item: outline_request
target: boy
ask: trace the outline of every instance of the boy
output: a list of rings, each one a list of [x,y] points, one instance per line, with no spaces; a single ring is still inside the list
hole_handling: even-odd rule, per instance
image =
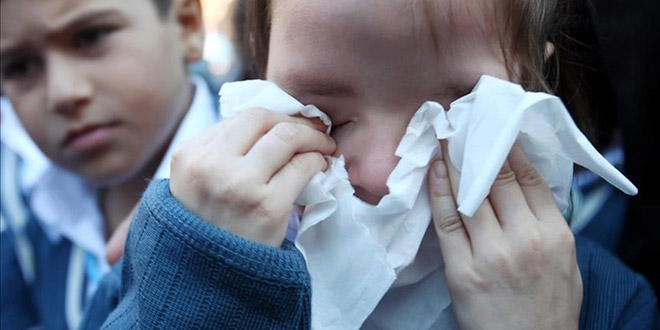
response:
[[[3,192],[3,220],[8,226],[2,233],[2,304],[0,308],[0,326],[4,329],[20,329],[37,326],[53,329],[76,329],[80,323],[82,312],[100,277],[109,267],[105,259],[105,241],[136,204],[149,178],[168,177],[170,147],[204,129],[220,118],[205,81],[188,75],[187,64],[201,59],[204,37],[198,0],[91,0],[37,1],[2,0],[0,41],[2,89],[31,138],[52,163],[31,188],[22,190],[18,181],[12,194]],[[22,212],[9,212],[5,199],[12,197],[24,202]],[[3,185],[14,182],[3,173]],[[24,167],[15,159],[19,170]]]

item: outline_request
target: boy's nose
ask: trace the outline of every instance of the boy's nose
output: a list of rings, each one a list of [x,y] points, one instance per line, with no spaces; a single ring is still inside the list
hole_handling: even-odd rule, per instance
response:
[[[83,72],[75,59],[70,58],[64,54],[54,54],[48,57],[46,71],[47,105],[49,111],[59,113],[65,115],[74,115],[79,109],[90,101],[93,92],[92,85]]]

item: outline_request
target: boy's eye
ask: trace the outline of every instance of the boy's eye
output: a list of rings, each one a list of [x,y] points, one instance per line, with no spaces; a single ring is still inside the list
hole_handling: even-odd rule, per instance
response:
[[[96,27],[92,28],[87,28],[82,30],[75,35],[74,40],[74,44],[76,48],[87,48],[92,47],[98,44],[102,41],[112,32],[112,28],[102,27]]]
[[[33,56],[28,56],[28,57],[12,60],[7,63],[2,69],[2,75],[4,79],[20,79],[28,76],[36,72],[39,68],[40,62],[38,58]]]

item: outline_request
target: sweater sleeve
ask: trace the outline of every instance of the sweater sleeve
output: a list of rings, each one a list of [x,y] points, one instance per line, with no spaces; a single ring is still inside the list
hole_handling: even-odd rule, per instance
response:
[[[122,262],[121,285],[112,280],[104,281],[102,285],[117,286],[119,302],[111,312],[112,304],[107,303],[112,294],[102,288],[98,290],[105,298],[95,299],[89,309],[94,313],[87,318],[104,318],[103,329],[308,329],[310,322],[310,307],[311,295],[310,278],[302,255],[288,240],[278,249],[247,240],[220,229],[197,217],[174,199],[169,190],[169,180],[153,181],[144,195],[129,232]],[[95,303],[100,304],[102,308],[93,308]]]

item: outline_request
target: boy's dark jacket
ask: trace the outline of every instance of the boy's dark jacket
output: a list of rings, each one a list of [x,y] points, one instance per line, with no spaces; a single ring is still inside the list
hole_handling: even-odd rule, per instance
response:
[[[105,278],[89,308],[81,329],[310,329],[311,287],[303,256],[289,241],[280,250],[248,241],[218,228],[196,217],[176,201],[170,194],[168,180],[152,182],[134,219],[128,238],[124,258]],[[583,281],[584,292],[579,329],[603,330],[607,329],[658,330],[658,309],[656,297],[644,278],[628,269],[610,254],[593,243],[577,237],[577,256]]]

